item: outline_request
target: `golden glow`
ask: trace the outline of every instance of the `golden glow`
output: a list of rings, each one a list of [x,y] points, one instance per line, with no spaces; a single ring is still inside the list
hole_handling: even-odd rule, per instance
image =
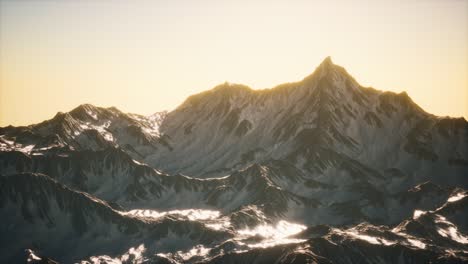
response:
[[[345,67],[361,84],[384,90],[405,91],[424,109],[434,114],[468,117],[468,0],[434,0],[392,1],[388,0],[332,1],[183,1],[12,1],[0,0],[0,126],[29,124],[53,117],[57,111],[68,111],[82,103],[90,103],[100,106],[115,106],[124,111],[144,114],[173,109],[190,95],[210,88],[225,81],[245,84],[255,88],[267,88],[282,83],[300,80],[311,72],[329,54],[334,62]]]

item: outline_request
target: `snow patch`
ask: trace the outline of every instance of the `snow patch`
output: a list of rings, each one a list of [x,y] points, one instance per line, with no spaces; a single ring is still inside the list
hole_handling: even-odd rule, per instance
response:
[[[29,154],[35,146],[36,145],[29,145],[25,146],[22,146],[17,149],[19,151],[24,153]]]
[[[415,220],[418,219],[418,218],[428,212],[420,210],[415,210],[413,215],[413,219]]]
[[[460,200],[467,196],[468,196],[466,193],[460,193],[462,192],[458,193],[455,195],[448,198],[447,202],[452,203],[450,202],[455,202]]]
[[[421,249],[425,249],[426,248],[426,244],[417,239],[411,238],[407,238],[407,241],[413,246],[417,247]]]
[[[468,244],[468,237],[465,236],[459,232],[457,227],[452,223],[448,221],[445,217],[438,215],[437,214],[436,222],[438,225],[437,231],[441,236],[449,238],[459,243],[464,244]]]
[[[26,251],[28,254],[27,262],[29,263],[35,261],[40,261],[43,259],[39,257],[34,253],[34,251],[30,249],[27,249]]]
[[[203,257],[209,254],[211,248],[206,248],[202,245],[196,245],[196,246],[185,252],[181,251],[177,251],[176,253],[159,253],[156,255],[167,259],[176,259],[182,261],[188,261],[194,257]]]
[[[91,262],[87,261],[81,261],[81,264],[89,264],[87,263],[99,264],[103,263],[114,264],[131,263],[138,264],[144,263],[146,260],[143,256],[143,255],[146,250],[145,244],[141,244],[137,247],[132,247],[125,253],[119,257],[112,258],[112,257],[106,255],[96,256],[89,257]]]
[[[246,243],[238,241],[238,244],[243,245],[247,244],[248,247],[255,248],[259,247],[262,248],[272,247],[278,245],[285,244],[298,243],[305,242],[305,239],[301,239],[289,238],[291,236],[299,233],[306,229],[306,226],[298,224],[288,222],[284,220],[280,220],[276,225],[263,224],[256,227],[252,229],[245,229],[237,231],[239,236],[235,240],[240,240],[245,239],[250,237],[259,236],[265,238],[261,242],[255,243]]]
[[[381,237],[370,236],[370,235],[360,233],[359,231],[353,228],[345,231],[335,230],[335,232],[342,233],[357,239],[366,241],[372,244],[381,245],[387,245],[385,246],[396,244],[396,242],[387,240]]]
[[[212,220],[216,219],[220,217],[220,212],[212,210],[193,209],[181,210],[173,210],[169,211],[159,212],[155,210],[146,210],[136,209],[126,212],[121,212],[122,215],[129,215],[148,218],[158,219],[167,215],[182,216],[187,218],[192,221],[201,220]]]
[[[98,120],[97,114],[93,112],[90,110],[86,110],[86,113],[95,120]]]

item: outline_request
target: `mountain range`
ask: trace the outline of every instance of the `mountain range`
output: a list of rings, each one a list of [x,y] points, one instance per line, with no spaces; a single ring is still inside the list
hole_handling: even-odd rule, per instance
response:
[[[189,97],[175,110],[146,116],[122,112],[115,107],[105,108],[84,104],[66,113],[57,113],[52,119],[28,126],[0,128],[0,240],[0,262],[15,263],[213,263],[468,263],[468,122],[463,118],[439,117],[424,111],[405,92],[393,93],[362,86],[343,68],[333,63],[329,56],[308,76],[298,82],[283,84],[270,89],[254,90],[244,85],[228,83]]]

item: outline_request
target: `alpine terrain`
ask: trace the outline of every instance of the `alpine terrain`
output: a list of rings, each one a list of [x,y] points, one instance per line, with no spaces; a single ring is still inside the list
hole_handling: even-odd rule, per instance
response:
[[[59,112],[51,119],[30,126],[0,127],[0,263],[311,263],[468,263],[468,122],[463,118],[439,117],[423,111],[405,92],[393,93],[362,86],[343,68],[334,64],[328,56],[309,76],[298,82],[283,84],[270,89],[254,90],[244,85],[228,83],[189,97],[175,110],[147,116],[125,113],[114,107],[105,108],[84,104],[66,113]]]

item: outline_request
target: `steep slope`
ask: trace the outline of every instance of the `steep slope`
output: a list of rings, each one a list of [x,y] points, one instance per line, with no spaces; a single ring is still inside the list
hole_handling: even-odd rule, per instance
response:
[[[348,224],[364,221],[382,224],[396,223],[408,216],[419,202],[396,198],[422,182],[430,181],[444,187],[467,186],[468,125],[464,119],[439,118],[424,112],[405,93],[397,94],[362,87],[341,67],[334,65],[329,57],[311,75],[298,82],[283,85],[270,89],[256,91],[241,85],[223,84],[209,91],[189,97],[176,111],[146,117],[123,113],[114,108],[101,108],[83,104],[69,113],[60,113],[52,119],[39,124],[20,128],[9,127],[0,129],[2,145],[0,173],[5,174],[27,171],[45,173],[65,184],[130,209],[146,208],[155,209],[216,208],[228,213],[249,205],[262,205],[267,215],[287,216],[308,223]],[[426,204],[432,204],[447,196],[446,190],[427,199]],[[193,177],[218,177],[207,181],[198,180]],[[314,208],[314,213],[306,213],[308,208]]]
[[[17,262],[24,259],[67,262],[81,260],[85,263],[149,262],[154,263],[301,263],[305,262],[332,263],[385,263],[406,262],[467,263],[466,189],[468,184],[468,122],[462,118],[437,117],[422,110],[404,92],[399,94],[362,87],[342,68],[326,58],[310,76],[301,81],[263,90],[254,90],[242,85],[225,83],[205,92],[190,97],[174,111],[145,116],[123,113],[115,108],[103,108],[85,104],[67,113],[59,113],[52,119],[30,126],[0,128],[0,262]]]
[[[254,206],[273,220],[285,218],[309,224],[347,224],[365,221],[382,224],[398,223],[402,219],[410,216],[415,208],[422,209],[431,209],[445,200],[450,194],[450,189],[443,189],[431,183],[422,184],[409,190],[392,195],[387,192],[361,180],[357,183],[327,184],[316,180],[287,162],[274,160],[259,164],[254,164],[221,178],[199,179],[181,175],[168,175],[134,160],[125,152],[117,148],[110,148],[102,151],[73,151],[68,153],[37,155],[29,156],[21,152],[12,151],[0,153],[0,157],[3,162],[0,167],[0,174],[7,175],[25,171],[47,174],[61,183],[78,190],[84,191],[109,202],[114,208],[137,209],[168,210],[199,208],[219,210],[224,213],[234,213]],[[259,222],[255,218],[248,221]]]
[[[29,248],[37,248],[44,254],[60,261],[68,262],[75,261],[84,256],[96,254],[114,254],[125,250],[138,243],[145,243],[151,246],[156,252],[161,251],[179,249],[188,249],[198,244],[203,244],[207,245],[221,239],[226,239],[231,236],[229,232],[219,231],[208,227],[201,223],[181,218],[175,218],[170,215],[154,219],[146,218],[120,212],[113,209],[105,202],[85,193],[72,190],[58,183],[46,175],[25,173],[21,174],[0,177],[0,215],[2,219],[0,243],[0,261],[7,263],[18,263],[24,254],[23,250]]]
[[[406,93],[395,94],[362,87],[341,67],[334,64],[328,57],[312,74],[299,82],[280,85],[272,89],[254,90],[242,85],[225,83],[205,92],[190,97],[174,111],[146,117],[133,114],[125,114],[114,108],[101,108],[90,105],[82,105],[68,113],[60,113],[52,119],[38,124],[25,127],[8,127],[0,129],[0,150],[16,150],[32,154],[62,149],[93,150],[105,149],[110,146],[119,147],[136,159],[171,174],[181,173],[198,177],[223,176],[250,164],[265,162],[272,159],[288,161],[309,174],[333,184],[334,175],[340,174],[348,178],[356,178],[363,174],[384,175],[386,180],[385,184],[393,193],[403,191],[424,181],[431,181],[439,185],[468,186],[468,180],[464,176],[468,170],[468,122],[462,118],[457,119],[436,117],[425,112],[414,103]]]
[[[24,171],[47,174],[61,183],[76,189],[87,192],[99,198],[110,202],[114,208],[167,210],[197,208],[218,209],[225,213],[231,213],[249,206],[258,206],[269,216],[281,216],[289,211],[296,210],[303,211],[317,206],[318,202],[314,199],[294,194],[286,188],[286,184],[293,186],[299,179],[294,172],[288,174],[282,173],[280,169],[295,170],[279,162],[262,165],[256,164],[225,177],[204,180],[181,175],[166,175],[146,165],[134,160],[125,152],[117,148],[110,148],[102,151],[75,151],[57,154],[51,153],[29,156],[21,152],[12,151],[0,153],[0,157],[3,162],[0,167],[0,175],[9,175]]]
[[[393,170],[386,185],[400,191],[426,180],[445,185],[468,184],[466,178],[468,154],[468,123],[463,119],[441,118],[426,113],[413,102],[406,93],[395,94],[362,87],[342,68],[333,64],[328,57],[312,74],[300,82],[281,85],[272,89],[253,90],[245,86],[226,83],[207,91],[190,97],[163,121],[160,128],[161,133],[167,135],[171,150],[160,148],[144,159],[148,164],[169,171],[202,177],[220,175],[248,164],[272,159],[287,160],[310,173],[329,179],[338,173],[352,175],[359,174],[362,169],[380,174]],[[452,175],[449,179],[444,178],[446,174]],[[400,175],[409,177],[390,177]]]
[[[161,147],[165,145],[164,139],[159,132],[159,127],[167,112],[156,113],[148,117],[135,114],[125,114],[114,107],[106,108],[96,107],[89,104],[83,104],[67,113],[59,113],[53,118],[38,124],[22,127],[8,127],[0,128],[0,150],[5,151],[14,150],[21,151],[28,154],[40,154],[49,151],[56,151],[63,148],[67,149],[82,150],[95,150],[104,149],[111,146],[119,146],[128,152],[133,156],[139,158],[153,152],[158,146]]]
[[[441,207],[433,211],[424,212],[416,211],[413,218],[407,219],[394,228],[363,223],[345,228],[338,228],[325,225],[305,227],[293,224],[279,223],[275,226],[260,225],[253,229],[239,230],[234,237],[214,247],[195,247],[188,251],[181,251],[174,253],[144,254],[145,260],[151,263],[277,263],[281,264],[300,263],[466,263],[468,259],[468,242],[465,230],[457,230],[456,223],[450,217],[466,216],[467,202],[467,191],[457,190]],[[102,256],[91,258],[91,260],[99,259],[104,263],[112,263],[123,260],[129,254],[126,253],[113,258]],[[256,237],[242,237],[242,234],[255,234]]]

